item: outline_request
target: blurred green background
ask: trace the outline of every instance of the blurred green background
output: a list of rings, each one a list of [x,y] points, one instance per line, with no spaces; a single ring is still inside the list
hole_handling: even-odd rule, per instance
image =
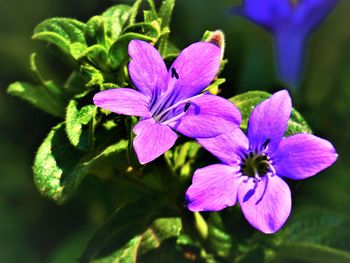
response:
[[[10,83],[18,80],[31,81],[33,77],[29,69],[29,56],[32,52],[40,51],[40,65],[46,75],[61,80],[68,74],[61,61],[50,56],[43,43],[31,40],[31,35],[36,24],[47,18],[55,16],[73,17],[85,22],[90,17],[103,11],[108,7],[116,3],[130,3],[134,1],[90,0],[34,0],[30,1],[20,0],[0,1],[0,179],[0,262],[74,262],[95,230],[115,207],[118,196],[109,189],[108,183],[88,178],[75,198],[63,206],[59,206],[41,197],[33,184],[31,168],[36,150],[52,126],[59,121],[24,102],[6,94],[6,88]],[[292,186],[294,210],[313,205],[324,208],[335,213],[350,218],[350,175],[350,34],[349,22],[350,2],[344,0],[310,38],[304,72],[303,83],[299,91],[293,93],[293,103],[304,116],[316,134],[333,142],[340,156],[336,164],[324,172],[315,177]],[[274,54],[271,36],[263,29],[241,18],[231,17],[227,9],[240,1],[220,0],[178,0],[175,7],[172,29],[171,40],[181,49],[200,39],[205,30],[222,29],[226,36],[226,45],[225,56],[230,60],[221,76],[228,80],[221,87],[225,96],[231,96],[245,91],[258,89],[272,92],[282,88],[275,75]]]

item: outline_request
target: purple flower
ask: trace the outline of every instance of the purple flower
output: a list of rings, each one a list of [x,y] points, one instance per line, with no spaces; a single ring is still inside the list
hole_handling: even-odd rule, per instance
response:
[[[137,40],[133,40],[129,43],[128,52],[131,58],[129,65],[129,74],[138,91],[130,88],[120,88],[107,90],[97,93],[94,97],[94,102],[97,106],[111,111],[115,113],[142,117],[133,130],[136,135],[133,145],[141,165],[150,162],[171,148],[178,137],[175,131],[192,138],[204,138],[216,136],[232,129],[240,124],[241,118],[239,110],[230,102],[223,98],[205,93],[201,93],[212,81],[216,76],[220,66],[221,49],[214,44],[205,42],[198,42],[191,45],[181,52],[168,71],[160,54],[153,46],[146,42]]]
[[[291,101],[288,92],[284,90],[276,93],[261,103],[253,110],[248,123],[248,137],[238,128],[233,130],[229,133],[212,138],[198,140],[201,145],[219,159],[222,163],[212,165],[196,170],[194,174],[192,184],[187,191],[186,197],[190,211],[216,211],[221,210],[228,206],[233,206],[238,198],[242,210],[245,217],[252,226],[265,233],[273,233],[279,230],[285,222],[291,212],[291,193],[289,187],[281,177],[286,177],[291,179],[300,180],[310,177],[333,164],[337,158],[336,151],[330,142],[310,134],[297,134],[283,138],[291,112]]]
[[[245,0],[243,5],[238,7],[233,8],[233,13],[241,15],[271,31],[274,35],[277,54],[279,75],[282,80],[293,85],[299,81],[303,62],[306,40],[308,36],[326,17],[333,9],[339,0]]]

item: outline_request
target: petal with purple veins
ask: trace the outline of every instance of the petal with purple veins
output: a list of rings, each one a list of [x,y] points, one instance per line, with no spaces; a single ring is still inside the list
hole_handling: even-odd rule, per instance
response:
[[[273,156],[274,168],[279,175],[298,180],[307,178],[325,169],[334,163],[338,156],[332,144],[328,141],[310,134],[297,134],[286,138],[282,141]]]
[[[192,180],[192,185],[188,189],[186,193],[186,198],[189,210],[194,211],[218,211],[235,204],[237,199],[237,193],[238,187],[241,182],[241,177],[235,168],[227,165],[219,164],[215,164],[196,170]]]
[[[248,124],[248,136],[250,144],[250,149],[260,149],[264,145],[272,151],[277,147],[281,140],[287,128],[292,108],[291,102],[291,98],[286,90],[282,90],[273,94],[270,98],[257,105],[251,114]],[[268,142],[268,145],[265,143]]]
[[[138,40],[131,40],[128,47],[128,52],[131,58],[131,62],[129,64],[129,73],[132,81],[139,91],[149,98],[153,99],[158,96],[166,89],[167,85],[167,69],[165,64],[159,52],[150,44],[146,42]]]
[[[227,164],[232,165],[238,164],[241,160],[242,153],[247,151],[249,144],[248,140],[245,134],[241,130],[240,128],[237,128],[232,131],[228,133],[217,136],[212,138],[200,139],[197,140],[203,147],[223,162]]]
[[[196,138],[208,138],[217,136],[224,133],[230,132],[239,127],[241,120],[241,113],[234,104],[227,100],[218,96],[204,94],[193,99],[188,102],[187,107],[185,103],[177,109],[176,115],[180,114],[185,111],[184,116],[170,124],[175,130],[189,137]]]
[[[243,213],[248,222],[254,227],[262,232],[267,234],[276,232],[283,226],[290,214],[291,210],[291,193],[288,186],[281,178],[276,175],[272,176],[268,175],[261,178],[257,183],[255,179],[250,177],[243,181],[239,187],[238,194],[238,199]]]
[[[169,127],[156,122],[154,119],[150,118],[148,119],[142,120],[135,126],[133,130],[136,135],[133,144],[135,151],[141,164],[145,164],[155,159],[164,153],[171,148],[174,144],[177,138],[176,133]]]
[[[115,113],[128,115],[135,116],[147,117],[151,117],[151,114],[149,110],[149,99],[139,92],[135,90],[127,88],[119,88],[115,89],[112,89],[99,92],[93,97],[94,104],[99,107],[106,109]]]
[[[197,94],[207,87],[213,81],[217,74],[220,67],[221,59],[221,49],[212,43],[204,42],[198,42],[189,46],[182,51],[172,65],[169,70],[168,76],[169,80],[168,84],[169,92],[171,92],[171,97],[175,98],[174,103],[175,103],[185,98],[191,97]]]

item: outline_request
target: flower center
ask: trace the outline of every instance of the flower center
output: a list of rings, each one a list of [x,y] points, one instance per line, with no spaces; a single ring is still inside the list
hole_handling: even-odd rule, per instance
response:
[[[266,174],[270,169],[270,165],[271,165],[268,157],[263,153],[261,153],[249,152],[243,160],[242,159],[241,166],[241,170],[242,174],[252,177],[260,177],[266,175]]]
[[[275,174],[275,171],[271,161],[265,152],[266,149],[271,140],[269,137],[262,145],[262,148],[259,150],[251,150],[244,154],[241,161],[240,170],[242,174],[251,177],[253,177],[259,180],[260,177],[264,176],[269,172],[273,172],[271,173]]]

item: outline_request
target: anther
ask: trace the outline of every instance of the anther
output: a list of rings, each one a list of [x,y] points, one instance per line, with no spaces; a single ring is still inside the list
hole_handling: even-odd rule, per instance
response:
[[[176,77],[174,78],[179,79],[179,76],[175,68],[172,68],[171,71],[171,77],[173,78]]]
[[[191,104],[190,100],[189,102],[186,103],[184,107],[184,112],[187,112]]]
[[[269,139],[268,137],[265,142],[264,142],[262,146],[264,150],[265,149],[266,149],[268,145],[271,141],[270,137]]]

